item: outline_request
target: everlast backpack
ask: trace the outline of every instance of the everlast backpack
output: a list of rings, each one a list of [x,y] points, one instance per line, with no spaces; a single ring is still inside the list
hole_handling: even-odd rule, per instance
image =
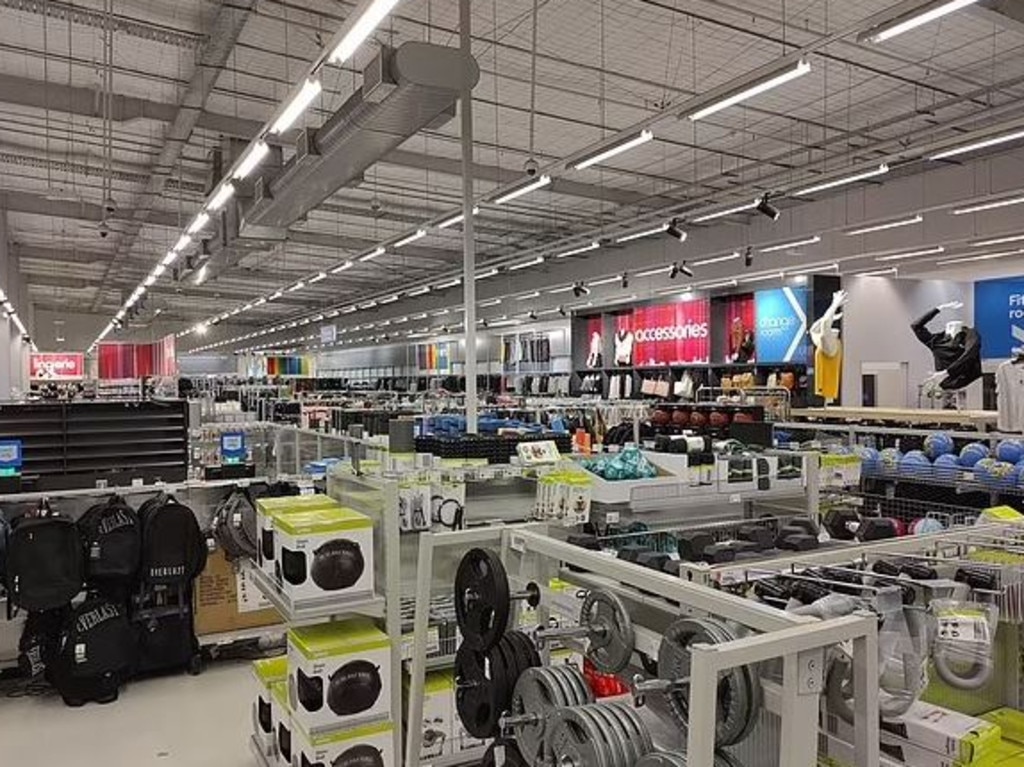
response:
[[[208,552],[206,540],[201,531],[193,511],[168,494],[161,493],[142,504],[139,510],[139,518],[142,530],[142,553],[139,576],[144,583],[150,585],[189,585],[204,569]]]
[[[50,679],[68,706],[78,706],[90,701],[105,703],[117,699],[120,685],[130,676],[135,666],[136,636],[130,623],[124,606],[102,597],[92,596],[70,612],[61,630],[56,657],[52,664]]]
[[[70,611],[70,606],[56,609],[29,613],[24,624],[19,641],[18,665],[23,675],[28,678],[36,678],[48,675],[57,652],[61,630]]]
[[[81,590],[84,579],[84,566],[81,542],[76,524],[66,517],[49,513],[45,516],[24,516],[13,519],[8,541],[6,584],[11,603],[15,606],[29,610],[48,610],[66,605]]]
[[[9,531],[9,525],[2,511],[0,511],[0,583],[5,583],[6,565],[6,556]]]
[[[90,507],[78,521],[79,530],[85,554],[86,577],[91,582],[104,583],[115,582],[126,583],[134,579],[139,567],[141,552],[141,530],[138,515],[121,497],[115,495],[103,502]]]
[[[218,544],[223,548],[227,558],[232,561],[241,558],[256,559],[257,550],[256,515],[254,504],[245,490],[235,490],[219,504],[211,524],[213,534]]]

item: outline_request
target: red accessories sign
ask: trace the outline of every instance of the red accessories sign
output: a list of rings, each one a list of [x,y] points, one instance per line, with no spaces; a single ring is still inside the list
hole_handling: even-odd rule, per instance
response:
[[[621,314],[616,317],[616,356],[624,358],[631,352],[631,362],[616,362],[616,364],[630,364],[638,366],[665,364],[691,364],[708,363],[710,358],[710,301],[706,299],[695,299],[662,305],[638,307],[628,314]]]
[[[61,381],[80,380],[85,377],[85,368],[84,355],[80,353],[31,353],[30,358],[30,376],[31,380],[52,381]]]

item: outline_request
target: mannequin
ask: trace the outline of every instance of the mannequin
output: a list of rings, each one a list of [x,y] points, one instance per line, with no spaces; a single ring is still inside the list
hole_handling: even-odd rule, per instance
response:
[[[1012,350],[1010,359],[1003,362],[997,367],[995,375],[996,382],[998,418],[997,425],[998,431],[1024,433],[1024,348],[1017,347]]]
[[[815,394],[824,398],[826,405],[834,402],[839,396],[841,378],[842,348],[839,329],[834,324],[843,318],[839,310],[847,303],[848,295],[846,291],[841,290],[834,293],[832,302],[822,316],[812,324],[808,333],[815,348]]]
[[[614,359],[615,366],[631,366],[633,362],[633,353],[634,335],[628,328],[620,327],[617,331],[614,337],[615,354]]]
[[[602,343],[602,338],[600,333],[594,332],[591,337],[590,342],[589,351],[586,362],[587,368],[599,368],[603,366]]]
[[[964,307],[961,301],[953,301],[939,305],[914,322],[911,326],[918,340],[932,351],[936,370],[925,382],[926,386],[937,382],[941,390],[952,391],[961,389],[982,377],[981,356],[981,339],[976,330],[965,325],[963,321],[955,318],[948,321],[942,332],[933,334],[926,325],[943,311],[955,311]]]

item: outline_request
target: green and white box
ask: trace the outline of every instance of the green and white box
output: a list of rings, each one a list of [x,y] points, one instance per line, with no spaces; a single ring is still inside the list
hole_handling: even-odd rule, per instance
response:
[[[273,517],[278,514],[289,514],[328,509],[335,509],[341,507],[334,499],[322,494],[260,498],[256,502],[256,519],[259,538],[257,549],[257,566],[272,579],[275,575],[275,538],[273,526]]]
[[[348,508],[338,508],[290,514],[278,514],[273,517],[275,545],[275,580],[292,602],[322,603],[327,599],[333,600],[372,595],[374,588],[373,522],[368,516]]]
[[[291,767],[314,767],[318,765],[377,765],[381,767],[396,767],[393,736],[394,728],[392,722],[386,721],[312,735],[300,727],[296,728],[296,746]]]
[[[253,734],[255,741],[263,754],[269,758],[276,756],[276,727],[274,719],[271,686],[275,683],[285,683],[287,678],[287,658],[283,655],[273,658],[261,659],[253,662],[252,671],[256,684],[256,695],[252,705]]]
[[[411,725],[421,727],[422,735],[420,754],[420,760],[426,762],[439,757],[451,755],[453,746],[453,720],[456,715],[453,707],[454,675],[449,671],[436,671],[425,675],[423,694],[422,721]],[[406,705],[404,709],[407,713],[410,690],[409,678],[405,677],[404,689]],[[406,721],[406,731],[411,724]]]
[[[317,734],[325,730],[346,727],[390,718],[391,644],[388,636],[368,620],[359,619],[291,629],[288,633],[288,696],[296,723],[308,733]]]
[[[269,764],[284,767],[291,767],[291,761],[293,754],[293,736],[294,728],[288,698],[287,681],[271,683],[272,720],[274,731],[274,755],[272,759],[267,759]]]

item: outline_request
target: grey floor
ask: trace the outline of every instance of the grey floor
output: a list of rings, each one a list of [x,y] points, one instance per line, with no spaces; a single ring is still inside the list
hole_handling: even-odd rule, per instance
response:
[[[123,689],[118,701],[107,705],[92,704],[77,709],[65,707],[58,696],[8,698],[6,687],[0,689],[0,762],[7,765],[70,764],[80,767],[107,767],[111,765],[178,765],[192,767],[252,767],[255,761],[248,750],[248,737],[251,730],[250,706],[254,689],[248,662],[211,663],[198,678],[183,674],[132,682]]]

